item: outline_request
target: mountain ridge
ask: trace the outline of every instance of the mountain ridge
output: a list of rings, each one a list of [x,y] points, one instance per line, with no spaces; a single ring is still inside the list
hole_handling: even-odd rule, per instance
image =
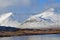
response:
[[[44,28],[54,28],[54,24],[57,28],[57,26],[60,26],[60,16],[57,14],[55,14],[54,9],[55,8],[51,8],[47,10],[46,11],[36,15],[34,15],[28,18],[21,26],[21,28],[31,28],[35,29],[33,28],[37,29],[35,28],[41,28],[39,29]]]

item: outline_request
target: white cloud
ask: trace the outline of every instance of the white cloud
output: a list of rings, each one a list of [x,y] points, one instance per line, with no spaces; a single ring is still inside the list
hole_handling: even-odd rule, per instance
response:
[[[0,0],[0,8],[4,8],[9,6],[13,4],[13,2],[12,1],[4,0]]]
[[[30,0],[22,0],[23,4],[25,5],[29,5],[30,4]]]
[[[15,5],[19,4],[18,5],[22,4],[26,5],[30,3],[30,1],[28,0],[0,0],[0,8],[4,8],[10,6]]]

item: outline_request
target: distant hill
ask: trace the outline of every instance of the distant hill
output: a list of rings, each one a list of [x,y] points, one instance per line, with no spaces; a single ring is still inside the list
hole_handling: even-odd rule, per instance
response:
[[[19,28],[9,27],[4,26],[0,26],[0,31],[14,31],[12,32],[19,30]]]

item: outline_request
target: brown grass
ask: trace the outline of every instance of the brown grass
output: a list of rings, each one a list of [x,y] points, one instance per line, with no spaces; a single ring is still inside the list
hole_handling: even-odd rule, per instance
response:
[[[60,34],[60,29],[52,29],[46,30],[34,29],[21,29],[19,30],[14,32],[8,31],[4,31],[0,32],[0,37],[6,37],[13,36],[17,36],[30,35],[34,35],[47,34]]]

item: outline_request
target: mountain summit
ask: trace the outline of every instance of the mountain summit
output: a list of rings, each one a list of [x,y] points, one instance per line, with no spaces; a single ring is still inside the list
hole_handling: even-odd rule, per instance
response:
[[[51,8],[39,14],[35,15],[32,16],[27,19],[21,26],[21,28],[55,28],[59,27],[60,20],[59,22],[60,16],[57,14],[55,14],[54,9],[55,8]]]
[[[16,28],[21,24],[17,21],[12,19],[12,17],[13,13],[11,11],[10,13],[6,13],[2,15],[0,15],[0,26],[10,27],[8,26],[12,27],[16,27]]]

